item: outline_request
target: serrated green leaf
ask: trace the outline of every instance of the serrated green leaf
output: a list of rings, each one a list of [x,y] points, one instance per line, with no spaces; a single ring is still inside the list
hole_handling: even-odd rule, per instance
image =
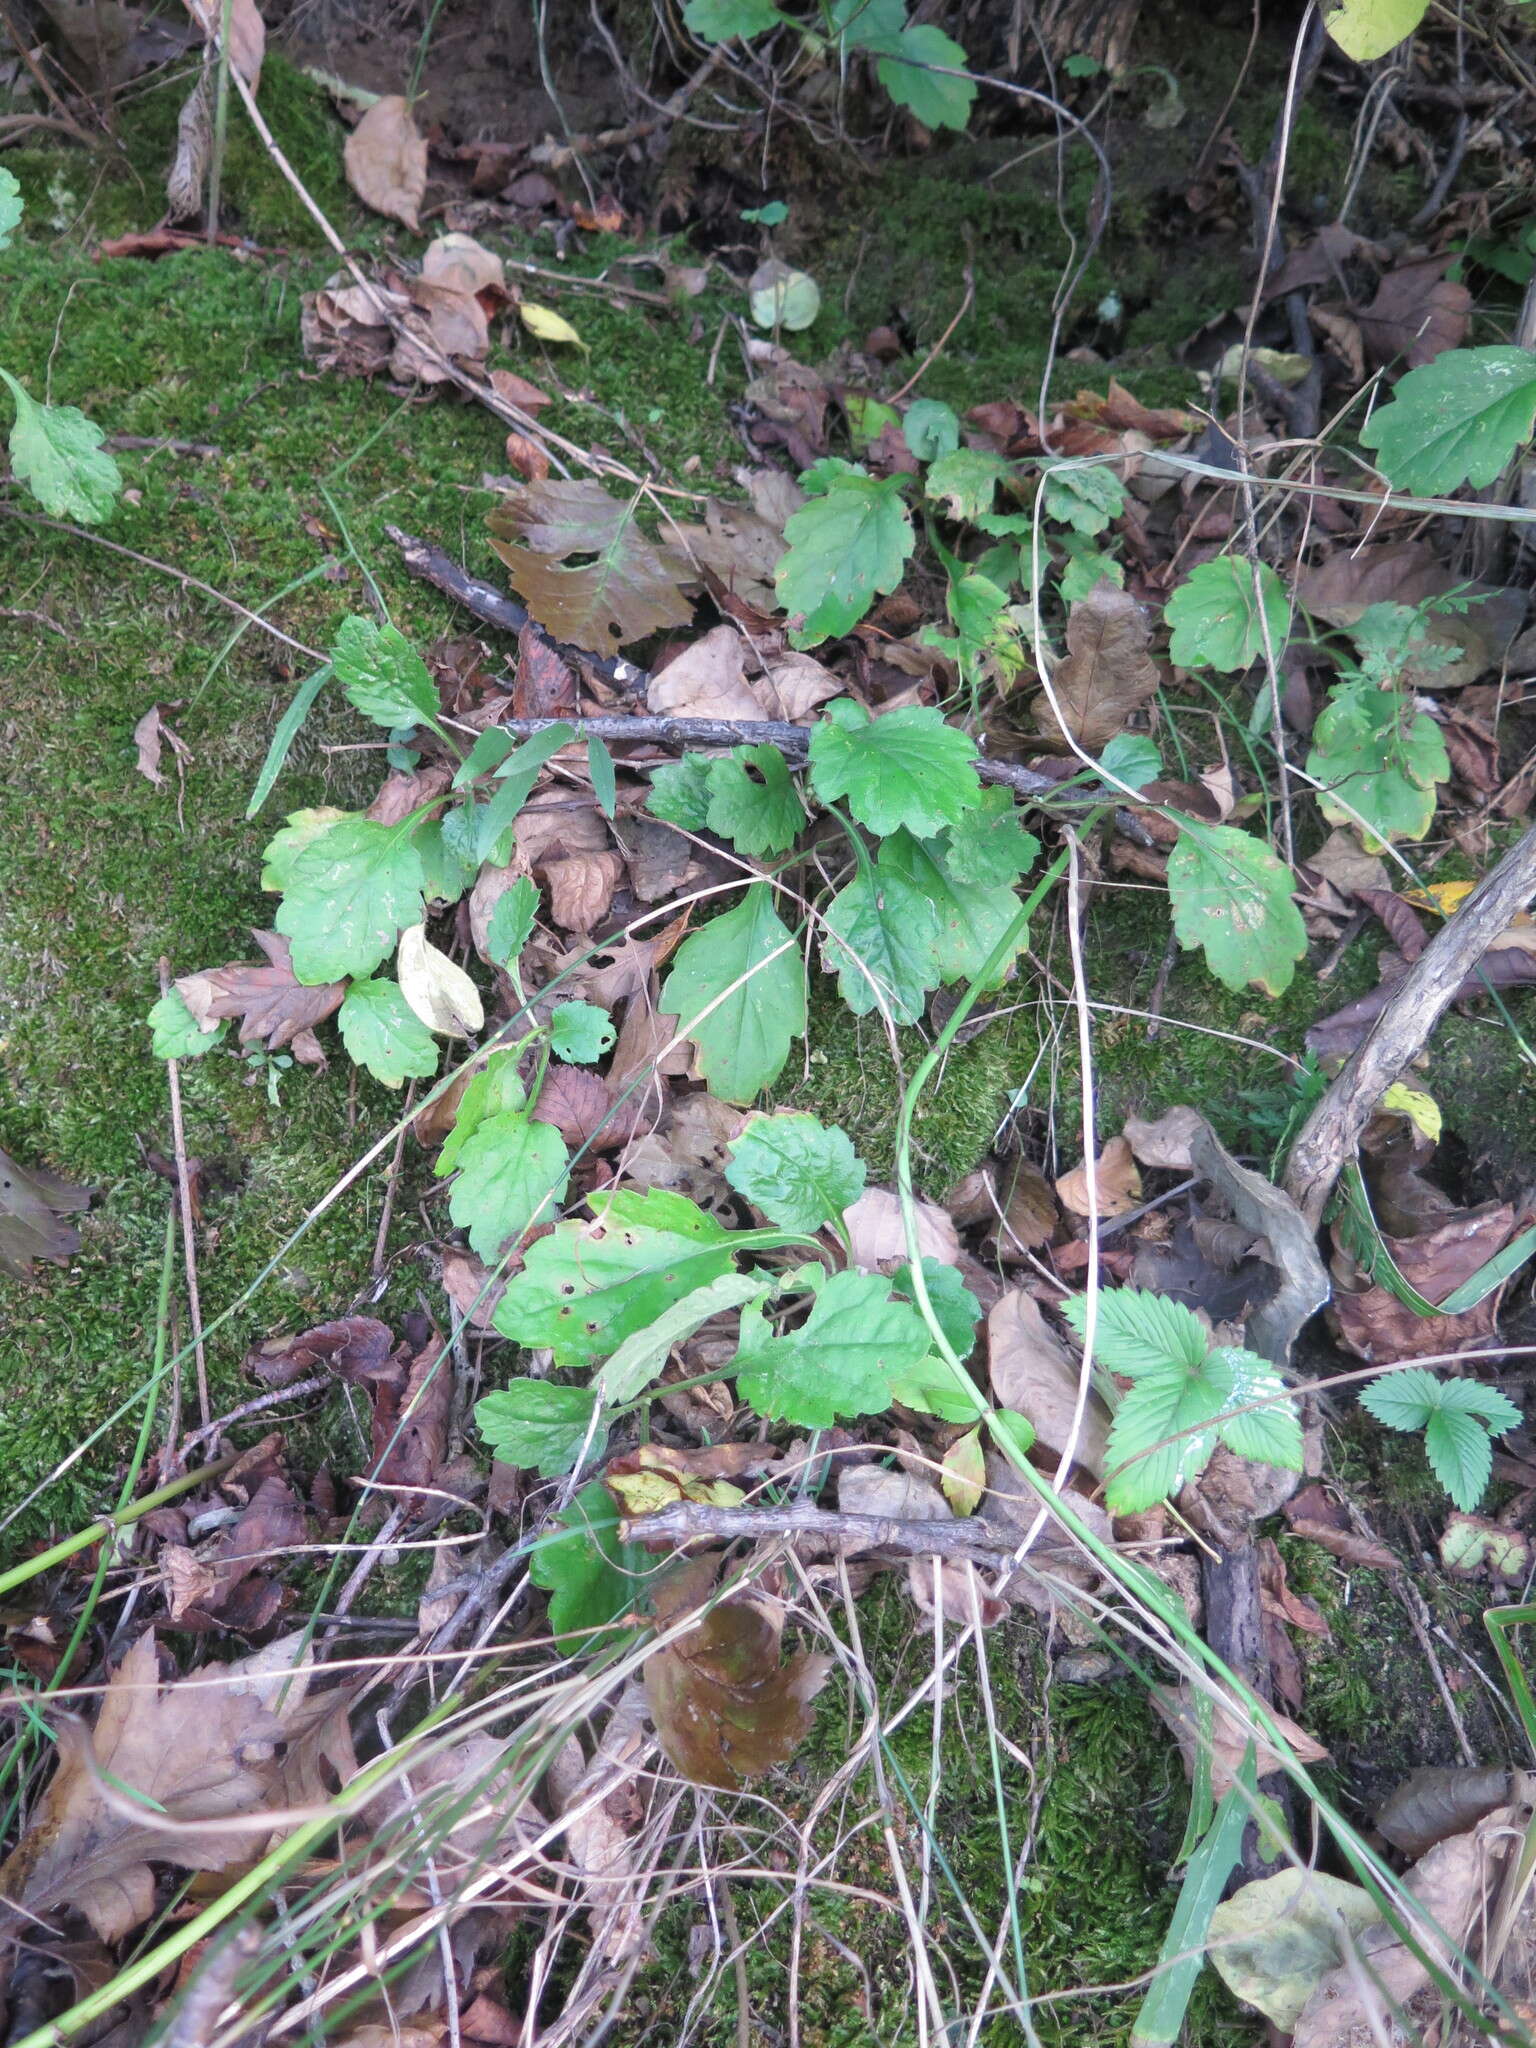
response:
[[[903,826],[922,837],[956,824],[980,802],[981,788],[975,769],[976,748],[968,735],[946,724],[938,710],[926,707],[905,707],[874,719],[853,699],[836,699],[813,727],[809,749],[812,788],[824,804],[845,798],[855,819],[882,838]]]
[[[903,436],[910,453],[920,462],[931,462],[954,451],[960,444],[960,424],[952,408],[942,400],[916,399],[909,404],[903,419]]]
[[[922,1016],[925,993],[939,983],[937,914],[925,895],[899,870],[886,841],[873,867],[865,861],[826,907],[821,955],[828,972],[837,973],[841,997],[856,1017],[878,1008],[899,1024],[912,1024]]]
[[[0,251],[8,247],[13,232],[20,222],[23,212],[23,205],[19,183],[8,169],[0,167]]]
[[[1402,377],[1389,404],[1378,408],[1361,428],[1361,442],[1376,451],[1380,468],[1395,488],[1418,495],[1443,496],[1468,483],[1479,488],[1492,483],[1531,435],[1536,416],[1536,353],[1515,347],[1492,347],[1448,350]]]
[[[556,1006],[550,1019],[550,1046],[555,1057],[562,1061],[578,1064],[592,1064],[615,1043],[616,1031],[608,1012],[584,1001],[574,1001]]]
[[[122,476],[113,458],[101,448],[105,432],[75,407],[38,404],[10,374],[0,368],[0,378],[11,391],[16,412],[9,443],[12,474],[26,485],[51,517],[93,525],[110,518],[122,489]]]
[[[424,896],[428,902],[445,905],[457,902],[478,876],[480,866],[473,807],[461,806],[449,811],[442,820],[425,819],[417,827],[412,837],[422,863]]]
[[[1171,596],[1163,612],[1172,633],[1169,657],[1182,667],[1212,667],[1230,673],[1245,669],[1264,654],[1266,622],[1271,646],[1278,658],[1290,629],[1291,600],[1284,584],[1271,567],[1228,554],[1198,565]]]
[[[424,876],[411,827],[383,825],[361,817],[344,816],[305,842],[286,864],[285,897],[274,918],[278,929],[290,938],[293,963],[300,981],[305,984],[371,970],[393,948],[400,932],[422,921]]]
[[[1019,900],[1010,884],[985,888],[954,880],[935,840],[918,840],[906,831],[896,832],[881,849],[880,867],[901,875],[927,900],[934,914],[937,931],[935,958],[942,983],[967,982],[979,976],[994,947],[1000,943],[1019,912]],[[1001,963],[987,987],[998,987],[1007,979],[1012,967],[1011,957]],[[1015,954],[1028,943],[1028,928],[1020,928],[1014,948]]]
[[[542,1380],[523,1379],[480,1399],[475,1406],[475,1423],[496,1458],[519,1469],[534,1469],[545,1478],[559,1477],[573,1469],[589,1441],[594,1452],[602,1449],[603,1433],[592,1428],[599,1401],[594,1389],[559,1386]]]
[[[352,981],[336,1019],[348,1056],[387,1088],[399,1088],[407,1078],[423,1078],[436,1074],[439,1054],[430,1030],[410,1008],[395,980],[370,978]]]
[[[353,707],[386,730],[437,723],[440,713],[438,694],[424,660],[396,627],[366,616],[351,615],[341,623],[331,650],[331,665]]]
[[[949,517],[963,523],[982,523],[991,512],[998,483],[1013,474],[1012,464],[987,450],[958,447],[931,463],[923,486],[928,500],[941,506]],[[994,530],[984,523],[983,531]]]
[[[589,772],[600,809],[611,820],[615,816],[617,801],[616,772],[613,758],[606,744],[600,737],[593,735],[588,738],[587,747]]]
[[[826,1126],[805,1112],[753,1116],[729,1148],[724,1178],[776,1226],[808,1235],[827,1225],[840,1225],[843,1212],[863,1191],[867,1173],[846,1133],[838,1126]]]
[[[449,1210],[454,1223],[468,1230],[471,1248],[488,1263],[495,1263],[507,1241],[517,1242],[537,1223],[551,1221],[567,1185],[568,1154],[563,1140],[554,1126],[533,1120],[526,1112],[511,1110],[482,1120],[457,1151],[459,1173],[450,1191]]]
[[[732,1269],[732,1234],[683,1197],[654,1189],[605,1204],[594,1221],[567,1220],[528,1248],[523,1269],[512,1277],[492,1319],[500,1333],[528,1348],[550,1347],[559,1365],[579,1364],[615,1351],[633,1332],[651,1326],[669,1306]]]
[[[1398,690],[1347,684],[1335,687],[1314,726],[1306,770],[1323,786],[1316,792],[1320,808],[1332,824],[1354,824],[1362,819],[1367,827],[1366,849],[1374,852],[1397,839],[1420,840],[1429,829],[1436,809],[1437,784],[1449,780],[1451,767],[1439,725]]]
[[[1163,774],[1163,765],[1157,745],[1147,734],[1123,733],[1114,736],[1107,742],[1099,757],[1102,768],[1134,789],[1140,789]]]
[[[792,1040],[805,1034],[806,1004],[803,967],[792,935],[776,915],[768,885],[759,882],[748,887],[741,903],[683,941],[661,992],[661,1010],[679,1017],[681,1030],[695,1044],[700,1072],[717,1095],[729,1102],[749,1102],[776,1079],[787,1060]]]
[[[831,0],[828,20],[833,33],[842,37],[847,47],[874,49],[893,44],[906,24],[906,0]]]
[[[941,836],[945,868],[957,883],[994,887],[1010,884],[1032,867],[1040,852],[1040,840],[1020,825],[1017,808],[1008,789],[984,786],[977,803]]]
[[[520,954],[532,931],[538,904],[538,888],[528,876],[521,876],[496,900],[487,931],[487,951],[493,964],[507,969]]]
[[[1058,581],[1058,593],[1063,603],[1071,605],[1083,602],[1102,581],[1108,581],[1117,588],[1124,587],[1124,568],[1116,559],[1096,549],[1068,545],[1067,556]]]
[[[1234,827],[1186,825],[1169,856],[1167,879],[1175,932],[1184,948],[1202,947],[1212,972],[1230,989],[1252,984],[1277,997],[1292,981],[1296,962],[1306,954],[1307,938],[1301,915],[1292,898],[1294,880],[1289,870],[1262,841]]]
[[[661,1313],[655,1320],[625,1338],[600,1370],[593,1384],[604,1401],[612,1407],[632,1401],[665,1367],[672,1350],[714,1317],[763,1298],[769,1291],[769,1281],[728,1272],[689,1293]]]
[[[1056,460],[1043,460],[1037,465],[1043,473],[1041,496],[1045,516],[1088,538],[1099,533],[1124,511],[1124,486],[1110,467],[1085,461],[1064,464]]]
[[[730,842],[740,853],[753,858],[789,849],[807,821],[783,755],[773,745],[735,747],[729,755],[709,762],[706,778],[708,801],[706,821],[708,829]]]
[[[692,35],[709,44],[716,44],[735,38],[750,40],[786,19],[771,0],[689,0],[684,12],[684,25]]]
[[[706,829],[711,796],[709,774],[713,764],[709,756],[688,751],[676,762],[665,764],[651,772],[651,787],[645,807],[659,819],[687,830],[700,831]]]
[[[305,845],[288,864],[285,893],[273,922],[289,943],[295,977],[306,985],[371,973],[394,948],[401,932],[423,921],[425,874],[408,828],[380,824],[364,818],[343,818]]]
[[[1231,1375],[1231,1389],[1224,1406],[1230,1410],[1268,1399],[1273,1405],[1255,1409],[1250,1413],[1225,1417],[1217,1424],[1221,1439],[1236,1455],[1300,1472],[1303,1462],[1303,1440],[1300,1422],[1292,1402],[1273,1399],[1284,1392],[1284,1382],[1268,1360],[1240,1347],[1216,1347],[1206,1365],[1207,1373],[1222,1367]]]
[[[620,1513],[602,1480],[595,1480],[580,1490],[557,1519],[557,1533],[542,1535],[529,1557],[529,1576],[534,1584],[550,1592],[549,1625],[559,1645],[569,1650],[588,1650],[602,1645],[607,1626],[629,1612],[644,1588],[654,1562],[641,1547],[622,1543],[619,1536]]]
[[[302,851],[324,835],[334,823],[360,815],[329,806],[322,806],[293,811],[264,849],[260,886],[266,892],[281,892],[289,886],[294,862]]]
[[[1436,1379],[1435,1384],[1437,1397],[1435,1406],[1442,1412],[1458,1412],[1478,1417],[1494,1435],[1501,1435],[1522,1425],[1523,1417],[1521,1409],[1500,1392],[1474,1381],[1462,1379]]]
[[[1145,1375],[1121,1400],[1107,1438],[1106,1503],[1114,1514],[1140,1512],[1173,1495],[1205,1468],[1219,1438],[1211,1424],[1225,1403],[1229,1389],[1222,1375],[1194,1375],[1173,1368]]]
[[[837,476],[823,496],[813,497],[790,516],[784,530],[787,548],[774,573],[779,604],[792,615],[804,615],[802,624],[789,632],[792,646],[804,649],[847,632],[867,614],[877,596],[896,590],[915,542],[911,518],[899,494],[899,479],[876,479],[855,473]]]
[[[891,1298],[888,1281],[877,1275],[843,1272],[832,1274],[817,1292],[806,1323],[787,1337],[767,1334],[760,1316],[743,1313],[743,1347],[736,1362],[737,1392],[765,1417],[805,1428],[830,1428],[839,1417],[882,1412],[890,1403],[892,1378],[911,1371],[928,1353],[927,1331],[911,1307]]]
[[[922,1259],[922,1271],[931,1308],[949,1346],[963,1362],[974,1349],[976,1328],[981,1316],[980,1302],[967,1287],[957,1269],[929,1256]],[[903,1263],[892,1276],[892,1285],[897,1294],[909,1300],[915,1300],[910,1263]]]
[[[1386,1426],[1405,1432],[1421,1429],[1440,1404],[1440,1384],[1431,1372],[1416,1367],[1372,1381],[1360,1391],[1360,1405]]]
[[[1095,1318],[1094,1359],[1110,1371],[1133,1378],[1175,1369],[1183,1373],[1199,1373],[1210,1350],[1209,1335],[1194,1313],[1180,1302],[1145,1290],[1124,1287],[1099,1291]],[[1085,1335],[1088,1297],[1076,1294],[1061,1302],[1059,1310],[1080,1338]]]
[[[453,1124],[433,1166],[439,1178],[456,1170],[463,1146],[484,1121],[526,1108],[527,1094],[519,1074],[518,1055],[514,1049],[507,1048],[490,1053],[484,1064],[471,1075],[459,1099]]]
[[[1424,1429],[1425,1448],[1432,1470],[1457,1507],[1468,1513],[1474,1510],[1480,1501],[1492,1474],[1492,1442],[1486,1430],[1474,1416],[1442,1407],[1429,1417]]]
[[[205,1029],[198,1024],[179,991],[172,986],[150,1009],[146,1021],[153,1033],[151,1051],[155,1058],[181,1060],[200,1057],[209,1051],[219,1042],[227,1027],[227,1021],[217,1020]]]
[[[978,1412],[978,1395],[967,1396],[957,1385],[954,1373],[946,1362],[935,1354],[927,1357],[912,1369],[891,1375],[890,1399],[918,1413],[930,1414],[948,1423],[967,1423],[974,1420]]]
[[[965,129],[978,88],[973,78],[948,75],[967,66],[965,49],[933,24],[916,24],[904,28],[889,51],[876,59],[877,76],[893,102],[908,109],[927,128]],[[943,71],[926,68],[933,66],[945,67]]]

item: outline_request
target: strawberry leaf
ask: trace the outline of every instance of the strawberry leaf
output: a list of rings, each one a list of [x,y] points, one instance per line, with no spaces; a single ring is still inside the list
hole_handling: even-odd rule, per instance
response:
[[[574,1001],[556,1006],[550,1019],[550,1046],[555,1057],[563,1062],[592,1065],[615,1041],[616,1033],[608,1012],[584,1001]]]

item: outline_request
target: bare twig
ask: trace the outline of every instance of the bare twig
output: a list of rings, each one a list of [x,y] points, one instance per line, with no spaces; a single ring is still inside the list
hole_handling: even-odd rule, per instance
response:
[[[930,351],[898,391],[893,394],[890,403],[896,404],[913,389],[943,352],[953,334],[973,304],[975,295],[975,281],[972,266],[968,261],[963,270],[964,291],[960,305]]]
[[[207,1426],[211,1415],[197,1269],[195,1234],[179,1076],[179,1062],[173,1058],[166,1061],[180,1220],[183,1240],[188,1304],[197,1377],[200,1422]],[[163,957],[157,965],[162,996],[169,992],[171,982],[169,961]],[[172,1414],[165,1455],[169,1460],[179,1428],[179,1414]]]
[[[1416,1056],[1490,944],[1536,893],[1536,827],[1532,827],[1495,867],[1398,982],[1391,997],[1308,1120],[1292,1151],[1284,1185],[1311,1225],[1317,1227],[1336,1178],[1351,1155],[1384,1090]]]
[[[830,1546],[852,1552],[882,1550],[912,1557],[931,1556],[1001,1562],[1017,1554],[1018,1536],[975,1521],[923,1521],[825,1511],[805,1502],[770,1508],[720,1508],[686,1502],[622,1521],[621,1536],[627,1542],[757,1539],[776,1536],[816,1538]]]
[[[202,1427],[186,1439],[182,1452],[185,1459],[206,1442],[215,1439],[226,1430],[274,1407],[334,1388],[337,1383],[335,1376],[329,1373],[322,1373],[270,1391],[246,1401],[233,1410]]]

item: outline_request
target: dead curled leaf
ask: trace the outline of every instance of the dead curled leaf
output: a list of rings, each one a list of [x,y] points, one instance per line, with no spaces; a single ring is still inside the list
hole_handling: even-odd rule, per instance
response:
[[[255,0],[233,0],[229,15],[229,55],[232,66],[255,93],[259,86],[265,50],[265,27]],[[224,15],[223,0],[186,0],[189,12],[210,41],[217,41]]]
[[[636,1777],[651,1745],[645,1727],[647,1692],[636,1682],[629,1683],[614,1706],[590,1762],[585,1759],[579,1740],[573,1735],[558,1752],[549,1772],[548,1794],[556,1813],[565,1817],[566,1851],[586,1890],[595,1952],[613,1966],[638,1952],[645,1939],[645,1889],[635,1882],[631,1839],[645,1813]]]
[[[237,962],[218,969],[179,978],[175,985],[195,1020],[205,1029],[220,1020],[239,1019],[239,1041],[262,1043],[272,1052],[291,1045],[303,1064],[325,1064],[313,1029],[339,1008],[346,990],[343,982],[300,985],[293,971],[287,939],[272,931],[253,931],[251,935],[266,958],[265,964]]]
[[[16,1280],[31,1278],[33,1261],[43,1260],[62,1265],[81,1248],[79,1232],[60,1218],[89,1208],[90,1193],[44,1168],[24,1168],[8,1154],[0,1150],[0,1274]]]
[[[900,1200],[890,1188],[870,1187],[844,1213],[852,1261],[862,1271],[877,1271],[905,1261],[909,1257]],[[952,1266],[959,1259],[959,1236],[948,1213],[935,1205],[919,1199],[915,1203],[917,1240],[920,1254]]]
[[[1130,1143],[1124,1135],[1108,1139],[1096,1162],[1091,1199],[1086,1161],[1056,1180],[1056,1192],[1064,1207],[1083,1218],[1095,1213],[1101,1221],[1127,1214],[1141,1199],[1141,1182]]]
[[[1213,1794],[1218,1801],[1234,1785],[1248,1746],[1256,1738],[1242,1709],[1217,1705],[1212,1718],[1211,1780]],[[1173,1687],[1154,1686],[1149,1693],[1150,1704],[1172,1732],[1188,1774],[1192,1779],[1200,1742],[1196,1706],[1188,1685]],[[1277,1729],[1303,1765],[1327,1760],[1329,1752],[1286,1715],[1271,1711]],[[1280,1754],[1262,1739],[1255,1741],[1258,1778],[1263,1779],[1281,1769]]]
[[[136,765],[139,773],[157,787],[163,786],[166,779],[160,770],[163,746],[169,743],[176,759],[179,775],[192,758],[190,750],[165,720],[162,706],[156,702],[136,723],[133,733],[137,756]]]
[[[1021,1289],[1003,1295],[987,1318],[987,1340],[992,1391],[997,1405],[1025,1416],[1035,1429],[1037,1447],[1059,1458],[1071,1440],[1076,1460],[1097,1478],[1103,1477],[1107,1462],[1108,1410],[1096,1394],[1090,1392],[1079,1417],[1079,1396],[1084,1367],[1070,1346],[1048,1325],[1036,1300]]]
[[[1362,1276],[1346,1253],[1334,1261],[1338,1281],[1330,1311],[1342,1342],[1358,1357],[1377,1365],[1461,1351],[1485,1342],[1496,1332],[1501,1289],[1495,1289],[1483,1302],[1459,1315],[1420,1316],[1382,1285],[1360,1286]],[[1383,1235],[1388,1249],[1403,1276],[1431,1303],[1443,1300],[1507,1244],[1515,1231],[1516,1213],[1511,1205],[1494,1203],[1455,1213],[1437,1227],[1409,1240]]]
[[[83,1913],[102,1940],[117,1941],[148,1917],[155,1903],[154,1862],[213,1871],[261,1857],[264,1842],[283,1832],[282,1809],[319,1803],[356,1771],[341,1692],[311,1693],[309,1673],[293,1674],[308,1640],[300,1630],[235,1663],[204,1666],[162,1686],[154,1633],[147,1630],[133,1645],[107,1685],[94,1732],[70,1715],[57,1724],[59,1762],[30,1828],[0,1870],[0,1895],[33,1926],[66,1905]],[[265,1817],[267,1825],[178,1832],[184,1822],[243,1821]]]
[[[379,99],[369,108],[347,139],[343,153],[346,176],[355,194],[372,210],[401,223],[414,232],[419,230],[419,210],[426,190],[428,147],[416,126],[407,99],[395,93]]]

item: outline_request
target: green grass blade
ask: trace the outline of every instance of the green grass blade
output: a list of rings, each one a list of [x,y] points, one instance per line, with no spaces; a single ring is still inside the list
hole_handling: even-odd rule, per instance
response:
[[[1189,1861],[1174,1913],[1162,1946],[1154,1982],[1144,1998],[1131,2035],[1132,2048],[1169,2048],[1178,2040],[1192,1990],[1204,1962],[1203,1952],[1213,1912],[1240,1854],[1243,1835],[1255,1795],[1253,1750],[1249,1749],[1239,1783],[1226,1793],[1216,1810],[1214,1822]]]
[[[300,685],[275,731],[245,814],[247,820],[254,819],[270,793],[284,765],[290,749],[324,684],[333,672],[331,664],[326,662]]]

